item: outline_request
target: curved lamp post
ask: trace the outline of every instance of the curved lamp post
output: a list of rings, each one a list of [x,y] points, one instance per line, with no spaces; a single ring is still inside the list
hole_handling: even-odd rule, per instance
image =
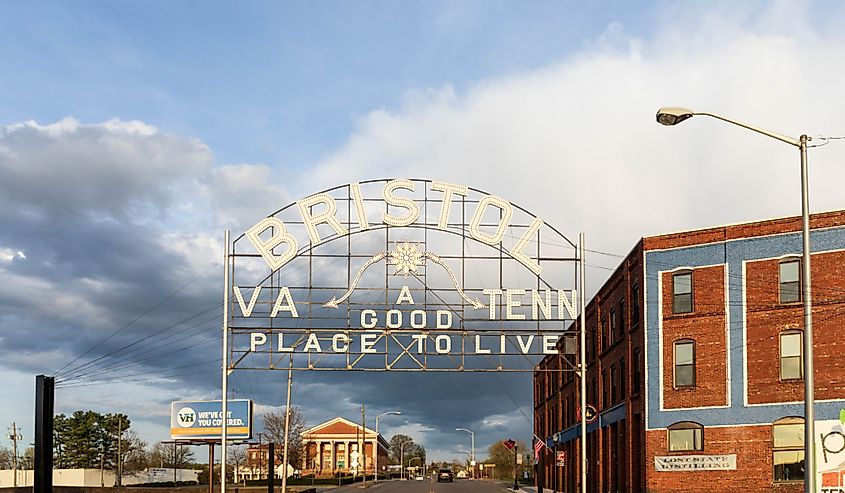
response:
[[[408,470],[409,468],[410,470],[411,464],[413,461],[414,460],[420,460],[421,462],[421,458],[419,457],[411,457],[408,462]],[[408,476],[410,479],[410,476],[409,475],[405,475]]]
[[[379,420],[382,416],[389,415],[401,415],[401,411],[390,411],[383,413],[379,414],[375,419],[375,425],[376,441],[374,453],[374,480],[377,484],[379,471],[378,466],[378,458],[379,454],[378,451],[379,429]]]
[[[475,479],[475,457],[474,436],[474,432],[468,429],[464,428],[456,428],[456,431],[461,431],[469,433],[471,436],[471,464],[472,478]]]
[[[755,132],[799,148],[800,153],[802,209],[803,277],[803,307],[804,329],[803,349],[804,359],[803,365],[804,377],[804,469],[805,473],[804,484],[804,491],[808,493],[816,491],[814,425],[814,376],[812,323],[810,238],[807,158],[807,144],[811,139],[805,134],[796,139],[772,132],[715,114],[704,112],[695,112],[688,109],[676,107],[664,107],[657,111],[656,120],[662,125],[673,126],[697,115],[708,116]]]

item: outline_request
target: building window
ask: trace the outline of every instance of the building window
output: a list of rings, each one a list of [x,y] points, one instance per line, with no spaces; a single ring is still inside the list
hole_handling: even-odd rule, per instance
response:
[[[617,322],[616,313],[615,309],[611,309],[609,313],[610,313],[610,337],[611,343],[617,340],[618,336],[618,329]]]
[[[621,333],[623,338],[625,333],[626,327],[626,319],[625,304],[624,299],[619,301],[619,305],[620,321],[619,321]]]
[[[609,341],[608,332],[609,328],[608,319],[607,315],[603,314],[600,326],[601,326],[602,338],[602,346],[601,351],[605,351],[610,345]]]
[[[614,405],[617,401],[617,372],[616,368],[613,364],[610,371],[611,391],[610,405]]]
[[[625,361],[624,359],[620,359],[620,379],[619,383],[620,393],[620,397],[625,400],[627,396],[626,393],[626,383],[627,379]]]
[[[792,380],[801,379],[803,375],[803,359],[802,355],[803,335],[802,331],[794,330],[782,332],[780,335],[780,376],[781,380]]]
[[[694,422],[680,422],[672,425],[668,428],[669,452],[694,451],[703,451],[703,426]]]
[[[608,402],[608,390],[609,385],[608,384],[607,371],[602,371],[602,398],[601,405],[603,410],[609,407]]]
[[[804,419],[797,417],[790,417],[778,420],[773,425],[773,466],[775,482],[804,481]]]
[[[640,352],[639,348],[633,349],[632,356],[633,365],[632,370],[632,394],[639,394],[640,390],[641,369],[640,362]]]
[[[639,309],[640,305],[639,300],[639,291],[638,282],[635,278],[632,288],[632,293],[631,300],[632,298],[631,316],[631,326],[634,327],[638,326],[639,320]]]
[[[695,385],[695,341],[687,339],[678,341],[674,345],[674,387],[687,387]]]
[[[692,272],[687,271],[674,274],[673,277],[673,314],[691,313],[693,309]]]
[[[801,289],[800,260],[794,259],[780,261],[779,268],[779,295],[780,303],[792,303],[801,301]]]

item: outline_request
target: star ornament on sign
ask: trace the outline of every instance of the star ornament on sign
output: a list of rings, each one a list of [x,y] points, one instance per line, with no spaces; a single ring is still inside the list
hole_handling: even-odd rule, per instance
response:
[[[397,246],[395,250],[390,253],[389,263],[397,266],[395,274],[401,273],[407,278],[411,273],[416,273],[419,267],[423,265],[423,253],[419,251],[417,245],[406,241]]]

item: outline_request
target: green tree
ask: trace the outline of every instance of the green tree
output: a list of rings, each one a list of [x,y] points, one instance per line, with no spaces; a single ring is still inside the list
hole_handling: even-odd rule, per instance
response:
[[[488,464],[495,464],[494,472],[495,476],[500,479],[507,478],[513,478],[514,462],[515,460],[513,451],[505,447],[502,441],[497,441],[488,448],[489,457],[484,462]],[[518,453],[524,454],[527,449],[523,441],[517,442]]]
[[[410,436],[402,434],[397,434],[392,437],[389,442],[388,455],[390,464],[399,464],[400,458],[400,448],[402,453],[402,457],[404,465],[408,464],[411,458],[418,457],[420,461],[415,461],[415,464],[425,464],[426,460],[426,452],[425,448],[415,443]],[[402,446],[403,442],[406,445]]]
[[[123,453],[132,449],[131,436],[126,435],[132,423],[125,414],[119,413],[102,414],[97,412],[79,410],[68,416],[60,414],[54,418],[54,460],[60,468],[96,468],[115,469],[118,462],[118,441],[121,440],[121,461],[124,461]],[[126,441],[125,448],[122,444]]]

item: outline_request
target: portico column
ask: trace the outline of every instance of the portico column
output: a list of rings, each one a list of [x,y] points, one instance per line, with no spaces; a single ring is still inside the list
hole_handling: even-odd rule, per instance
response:
[[[335,472],[336,468],[336,443],[333,439],[330,443],[331,445],[331,469],[333,473]]]
[[[351,446],[352,442],[351,441],[347,441],[345,442],[346,452],[345,467],[347,471],[351,471]]]

